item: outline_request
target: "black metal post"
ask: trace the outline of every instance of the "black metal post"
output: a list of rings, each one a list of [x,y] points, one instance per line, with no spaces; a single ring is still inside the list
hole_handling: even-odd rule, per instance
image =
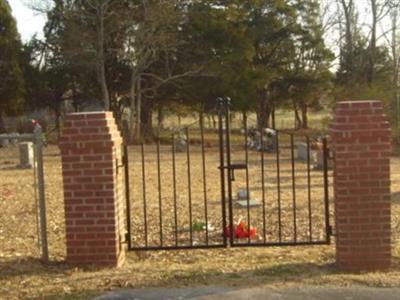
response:
[[[194,246],[193,245],[193,229],[192,210],[192,197],[191,178],[191,168],[190,149],[190,135],[189,128],[186,128],[186,133],[187,145],[186,150],[187,148],[187,166],[188,186],[188,198],[189,204],[188,202],[189,208],[189,220],[190,240],[190,245]]]
[[[157,167],[158,183],[158,187],[159,207],[159,215],[160,235],[160,242],[161,248],[163,245],[163,226],[162,207],[162,199],[161,180],[161,167],[160,150],[160,146],[159,133],[158,131],[157,151]]]
[[[131,225],[132,227],[131,218],[131,213],[130,192],[130,186],[129,165],[129,156],[128,147],[129,146],[125,145],[123,146],[124,160],[125,184],[126,209],[127,211],[127,239],[128,250],[132,250],[132,246]]]
[[[206,229],[205,227],[206,235],[206,243],[208,246],[209,242],[209,236],[208,219],[208,215],[207,194],[207,190],[206,169],[206,162],[205,151],[205,147],[204,142],[205,144],[204,133],[204,122],[203,115],[201,115],[200,122],[201,142],[202,162],[203,187],[204,203],[204,209],[205,223]]]
[[[293,215],[294,235],[294,241],[297,242],[297,217],[296,198],[296,184],[295,169],[295,165],[294,146],[294,135],[292,134],[290,135],[291,153],[291,159],[292,179],[292,188],[293,208]]]
[[[144,224],[145,244],[146,247],[148,247],[148,231],[147,216],[147,212],[146,185],[146,177],[145,158],[145,153],[144,144],[141,144],[141,148],[142,166],[142,185],[143,191],[142,189],[143,197],[143,204]]]
[[[326,237],[326,241],[329,245],[331,241],[331,233],[332,235],[330,223],[329,206],[329,190],[328,169],[328,162],[329,152],[327,144],[327,139],[323,137],[323,166],[324,172],[323,170],[324,176],[324,195],[325,211],[325,215]]]
[[[277,191],[278,211],[278,230],[279,242],[282,242],[282,219],[281,200],[281,187],[280,168],[280,164],[279,135],[279,131],[276,131],[276,154],[277,174]]]
[[[218,111],[219,137],[220,167],[219,165],[220,173],[221,194],[222,214],[222,227],[223,225],[222,231],[224,247],[227,245],[227,237],[225,231],[227,227],[226,212],[226,200],[225,177],[225,160],[224,149],[223,118],[225,111],[224,101],[221,97],[217,99]]]
[[[229,220],[229,225],[230,231],[229,229],[230,237],[230,242],[233,247],[234,244],[234,234],[233,229],[234,225],[233,218],[233,208],[232,185],[232,181],[233,179],[231,170],[229,169],[227,173],[228,190]],[[230,100],[229,98],[225,98],[225,121],[226,127],[225,125],[226,135],[226,155],[228,168],[231,164],[231,157],[230,134]]]
[[[312,212],[311,193],[311,170],[310,151],[311,151],[310,146],[310,139],[307,135],[307,183],[308,199],[309,227],[309,240],[311,243],[313,238],[312,229]]]

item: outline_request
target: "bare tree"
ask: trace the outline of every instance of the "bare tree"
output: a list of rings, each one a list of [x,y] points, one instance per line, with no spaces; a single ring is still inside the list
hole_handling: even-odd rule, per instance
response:
[[[97,75],[98,79],[101,89],[102,99],[104,106],[105,110],[111,110],[110,97],[106,78],[105,61],[105,30],[104,25],[105,19],[110,13],[110,3],[114,0],[83,0],[94,10],[95,14],[96,23],[97,45],[96,54],[97,52],[96,61]]]
[[[384,17],[387,16],[390,11],[390,0],[369,0],[370,4],[371,14],[371,31],[369,45],[368,50],[368,59],[367,78],[367,82],[370,87],[375,77],[375,71],[376,65],[375,67],[377,44],[379,38],[377,35],[377,30],[379,22],[381,22]]]
[[[400,27],[400,4],[396,1],[392,1],[389,3],[390,9],[390,14],[389,12],[390,22],[390,30],[383,30],[383,35],[390,51],[393,63],[393,69],[392,67],[393,75],[393,105],[396,109],[396,126],[399,131],[400,127],[400,65],[400,47],[399,43]]]
[[[340,30],[345,32],[340,32],[341,36],[343,34],[344,36],[344,46],[341,52],[340,56],[342,64],[346,65],[346,69],[348,70],[350,76],[352,76],[354,69],[354,62],[353,57],[355,45],[355,41],[354,38],[356,30],[357,24],[357,15],[355,6],[353,0],[338,0],[338,7],[341,8],[341,14],[344,18],[344,22],[339,22]],[[342,39],[342,36],[339,38]]]
[[[142,0],[140,4],[135,9],[137,17],[131,24],[127,39],[127,48],[126,55],[131,65],[130,112],[130,136],[131,140],[140,138],[142,134],[142,125],[143,107],[151,107],[148,102],[157,94],[157,90],[164,85],[173,83],[180,79],[197,74],[202,70],[201,66],[191,70],[174,70],[172,66],[173,57],[176,57],[176,52],[182,42],[177,36],[177,30],[182,11],[176,8],[180,1],[162,0],[154,1]],[[163,62],[160,73],[155,73],[150,70],[159,61]],[[146,86],[142,85],[145,81]]]

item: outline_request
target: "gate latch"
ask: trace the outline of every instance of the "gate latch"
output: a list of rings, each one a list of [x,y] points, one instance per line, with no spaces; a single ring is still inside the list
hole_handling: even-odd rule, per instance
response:
[[[224,166],[221,168],[226,169],[230,172],[231,172],[231,180],[234,181],[235,181],[235,177],[234,172],[236,170],[247,170],[248,167],[247,164],[243,163],[239,163],[235,164],[231,164],[227,166]]]

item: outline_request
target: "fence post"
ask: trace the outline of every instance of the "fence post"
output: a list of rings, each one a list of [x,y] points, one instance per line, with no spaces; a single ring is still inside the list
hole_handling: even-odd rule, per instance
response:
[[[46,206],[45,193],[44,175],[43,156],[43,145],[44,143],[43,138],[43,134],[42,130],[40,126],[36,126],[34,131],[35,139],[36,156],[37,162],[33,163],[37,163],[37,175],[39,203],[40,225],[40,238],[42,255],[42,259],[44,262],[48,262],[49,258],[48,250],[47,229]]]
[[[335,111],[334,118],[331,128],[332,147],[334,159],[334,180],[336,235],[336,257],[338,267],[344,270],[355,271],[372,271],[389,269],[391,261],[391,220],[390,169],[391,135],[390,125],[383,111],[383,107],[381,101],[360,101],[352,102],[338,102]]]
[[[123,171],[119,169],[122,164],[122,139],[111,112],[97,112],[93,113],[76,113],[67,115],[60,141],[62,160],[64,191],[64,200],[66,223],[67,257],[67,262],[74,264],[86,264],[118,266],[123,263],[125,256],[125,226],[122,177]]]

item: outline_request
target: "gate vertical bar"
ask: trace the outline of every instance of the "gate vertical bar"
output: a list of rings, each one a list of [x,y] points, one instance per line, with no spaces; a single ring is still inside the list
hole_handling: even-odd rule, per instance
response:
[[[175,135],[172,135],[172,161],[173,189],[174,209],[174,215],[175,235],[175,245],[177,248],[178,244],[178,223],[177,204],[177,195],[176,176],[176,162],[175,143]]]
[[[326,242],[329,243],[331,242],[331,228],[330,224],[329,207],[329,190],[328,169],[328,160],[329,152],[327,144],[327,139],[325,138],[327,137],[323,138],[323,164],[324,172],[323,170],[324,176],[324,192],[325,216],[326,238]]]
[[[251,227],[251,223],[250,202],[250,197],[249,176],[249,171],[248,166],[249,162],[248,137],[248,124],[247,113],[244,114],[244,115],[245,145],[245,158],[246,170],[245,172],[246,180],[247,210],[247,224],[249,231]],[[251,242],[250,235],[248,235],[248,239],[247,243],[250,244]]]
[[[48,250],[47,229],[46,209],[45,194],[44,176],[43,153],[43,136],[42,131],[40,127],[35,127],[35,137],[37,164],[38,187],[40,215],[40,225],[41,239],[42,255],[42,259],[44,262],[48,262],[49,258]]]
[[[124,162],[125,182],[125,194],[126,200],[127,220],[127,240],[128,250],[132,249],[132,243],[131,228],[132,224],[131,219],[131,213],[130,192],[130,186],[129,167],[128,146],[124,144],[123,148],[124,154]]]
[[[279,131],[276,131],[276,154],[277,174],[277,191],[278,211],[278,230],[279,242],[282,242],[282,220],[281,201],[281,187],[280,168],[280,162],[279,135]]]
[[[220,168],[219,166],[220,172],[221,195],[222,207],[222,226],[223,240],[224,246],[227,246],[227,238],[225,230],[227,228],[226,211],[226,200],[225,177],[225,167],[224,169],[225,163],[224,150],[223,117],[225,111],[224,102],[222,98],[217,99],[218,110],[219,136]]]
[[[161,177],[161,165],[160,152],[160,148],[159,129],[158,131],[157,150],[157,165],[158,185],[159,211],[159,215],[160,235],[160,242],[161,248],[163,245],[163,226],[162,207],[162,196]]]
[[[205,147],[204,142],[205,144],[204,133],[204,117],[202,113],[201,116],[200,123],[201,139],[201,143],[202,161],[202,165],[203,185],[204,205],[205,224],[206,228],[205,227],[206,235],[206,243],[208,246],[209,242],[209,238],[208,217],[208,213],[207,194],[207,190],[206,169],[206,162],[205,151]]]
[[[39,252],[41,252],[41,240],[40,235],[41,237],[40,230],[40,218],[39,213],[40,215],[39,200],[38,182],[37,169],[37,152],[36,145],[34,142],[34,151],[33,156],[34,154],[33,162],[34,160],[33,166],[34,186],[35,206],[36,233],[38,238],[37,241],[37,247]]]
[[[226,135],[226,148],[227,166],[231,166],[231,156],[230,133],[230,100],[229,98],[225,98],[225,104],[224,102],[225,108],[225,121],[226,127],[225,125]],[[233,219],[233,210],[232,187],[232,173],[230,169],[229,169],[227,173],[228,190],[229,212],[229,229],[230,241],[231,245],[234,245]]]
[[[192,197],[191,178],[191,169],[190,150],[190,135],[189,128],[186,128],[186,133],[187,145],[186,150],[187,148],[187,166],[188,186],[188,190],[189,210],[189,219],[190,239],[190,245],[193,246],[193,229],[192,210]]]
[[[310,158],[310,150],[311,152],[310,145],[310,139],[308,135],[307,137],[307,142],[306,140],[307,146],[307,181],[308,201],[308,208],[309,228],[309,239],[310,243],[313,239],[312,226],[312,212],[311,193],[311,170],[310,163],[311,165]]]
[[[148,236],[147,217],[147,212],[146,185],[146,177],[145,158],[145,153],[144,144],[141,144],[141,148],[142,168],[142,174],[143,202],[144,225],[145,242],[145,246],[148,247]]]
[[[290,134],[291,157],[291,161],[292,181],[292,187],[293,215],[294,235],[294,241],[297,242],[297,216],[296,197],[296,186],[295,167],[294,147],[294,135]]]
[[[264,140],[263,129],[261,126],[260,132],[260,136],[261,154],[261,173],[262,193],[263,213],[263,242],[266,243],[266,207],[265,209],[266,201],[265,181],[265,159],[264,150],[265,152],[264,145]]]

